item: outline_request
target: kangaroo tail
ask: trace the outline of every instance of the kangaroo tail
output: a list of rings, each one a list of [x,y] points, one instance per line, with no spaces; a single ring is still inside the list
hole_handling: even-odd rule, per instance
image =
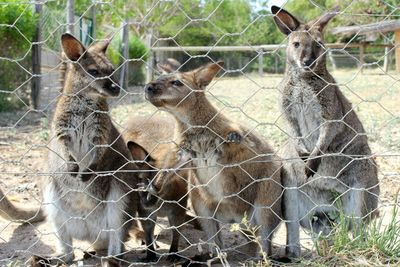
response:
[[[17,221],[23,223],[31,223],[40,222],[44,220],[45,216],[42,210],[40,209],[23,209],[14,205],[14,204],[10,202],[1,189],[0,190],[0,217],[1,217],[8,220]]]

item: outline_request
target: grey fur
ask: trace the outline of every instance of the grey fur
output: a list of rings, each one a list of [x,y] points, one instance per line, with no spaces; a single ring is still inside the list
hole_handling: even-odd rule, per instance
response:
[[[367,220],[374,215],[378,205],[379,189],[376,163],[371,155],[367,137],[362,124],[349,102],[340,90],[334,79],[326,69],[325,50],[323,43],[323,30],[328,21],[333,17],[333,13],[329,13],[307,24],[301,24],[289,31],[282,31],[288,35],[287,58],[287,67],[284,79],[280,85],[282,93],[281,108],[288,125],[291,141],[282,151],[285,170],[282,178],[285,186],[284,205],[284,215],[287,222],[288,231],[287,244],[287,254],[291,257],[300,257],[299,229],[300,225],[317,233],[330,234],[333,217],[331,213],[337,213],[339,205],[345,214],[356,221]],[[299,21],[286,11],[275,7],[271,10],[280,19],[274,19],[281,29],[289,29],[294,21]],[[354,224],[349,227],[354,229]],[[287,23],[286,27],[281,25]]]

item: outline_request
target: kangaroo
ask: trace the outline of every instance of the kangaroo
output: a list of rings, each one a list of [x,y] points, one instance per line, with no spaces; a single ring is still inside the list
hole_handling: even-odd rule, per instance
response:
[[[196,175],[191,176],[189,182],[189,194],[193,208],[198,217],[201,227],[206,233],[208,241],[210,254],[212,253],[212,243],[223,249],[223,243],[219,223],[227,223],[240,222],[246,213],[251,223],[260,226],[258,233],[262,237],[263,250],[271,256],[271,241],[274,231],[280,223],[281,213],[281,196],[282,192],[280,171],[281,165],[280,160],[275,154],[273,150],[257,133],[231,121],[217,110],[206,97],[205,89],[222,68],[223,62],[208,64],[192,71],[184,72],[176,72],[162,76],[146,85],[145,90],[146,99],[154,105],[171,113],[178,121],[177,128],[180,138],[179,145],[183,154],[188,156],[193,163]],[[199,259],[204,260],[205,255],[199,255]]]
[[[288,125],[290,136],[292,140],[284,150],[285,157],[291,160],[285,161],[285,172],[283,180],[286,190],[284,196],[284,214],[288,229],[287,244],[287,253],[291,258],[300,256],[299,231],[299,225],[318,233],[329,234],[334,218],[333,214],[338,212],[338,205],[345,215],[354,219],[354,223],[349,222],[351,230],[363,220],[367,220],[374,216],[377,209],[379,193],[379,185],[377,175],[377,165],[372,157],[366,134],[362,124],[349,101],[342,93],[326,67],[326,49],[324,45],[323,36],[324,29],[328,23],[338,12],[337,8],[308,23],[302,23],[288,12],[276,6],[272,6],[271,10],[274,15],[274,21],[281,32],[288,36],[287,52],[287,66],[284,78],[280,86],[282,93],[282,98],[280,104],[284,117]]]
[[[1,217],[8,220],[16,221],[24,223],[34,223],[43,221],[45,219],[45,215],[43,213],[41,209],[23,209],[19,207],[14,205],[4,194],[2,190],[0,188],[0,217]]]
[[[114,68],[105,55],[109,42],[98,42],[86,48],[70,34],[63,34],[61,40],[62,46],[65,54],[71,62],[67,75],[63,92],[58,101],[51,127],[52,137],[49,145],[48,166],[50,175],[44,184],[43,193],[46,211],[57,235],[59,255],[53,259],[70,263],[74,258],[72,238],[90,242],[96,251],[106,250],[108,256],[122,256],[124,249],[124,242],[127,238],[130,226],[134,224],[139,201],[136,189],[139,181],[146,174],[137,172],[138,167],[132,160],[132,156],[120,134],[113,124],[108,113],[108,107],[107,98],[119,95],[120,88],[113,80]]]
[[[172,232],[172,239],[169,251],[168,259],[172,261],[181,258],[176,253],[178,250],[180,234],[179,228],[188,222],[192,222],[196,228],[195,219],[186,214],[187,209],[188,183],[189,178],[193,171],[182,169],[159,172],[149,185],[142,185],[148,187],[151,194],[139,192],[141,205],[138,209],[143,209],[144,216],[140,217],[150,216],[149,220],[142,221],[142,225],[145,232],[145,237],[147,248],[148,246],[146,260],[153,261],[157,259],[154,246],[154,228],[157,217],[168,217],[169,224],[173,227]],[[177,144],[174,141],[175,126],[176,122],[172,117],[150,116],[152,117],[134,117],[130,119],[125,128],[126,130],[123,135],[128,147],[133,151],[135,146],[139,144],[150,153],[137,157],[147,161],[154,169],[171,169],[180,162]]]

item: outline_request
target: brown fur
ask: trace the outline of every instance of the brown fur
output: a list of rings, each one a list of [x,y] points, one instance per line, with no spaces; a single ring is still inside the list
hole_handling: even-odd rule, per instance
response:
[[[246,213],[252,225],[260,225],[259,233],[262,238],[263,248],[267,254],[271,255],[271,238],[280,221],[281,211],[281,197],[282,191],[280,177],[280,171],[281,165],[273,150],[260,136],[244,127],[233,122],[219,112],[206,98],[205,89],[221,68],[222,62],[202,66],[195,70],[182,73],[180,72],[163,76],[150,83],[146,87],[146,97],[153,105],[166,110],[173,114],[178,121],[178,131],[181,137],[179,144],[184,154],[188,154],[195,168],[196,175],[190,178],[190,197],[194,210],[200,218],[201,227],[207,232],[208,242],[214,242],[218,247],[223,247],[222,239],[218,222],[225,223],[240,222]]]
[[[143,209],[143,216],[150,216],[152,219],[141,222],[145,233],[145,237],[148,248],[147,255],[147,260],[155,260],[154,245],[154,230],[155,222],[158,216],[167,216],[169,221],[170,225],[178,229],[172,229],[173,234],[169,254],[169,258],[173,259],[177,257],[176,253],[178,249],[180,233],[179,228],[193,218],[186,214],[187,206],[188,187],[187,182],[192,172],[188,170],[175,170],[177,171],[160,172],[151,183],[155,190],[156,196],[152,196],[144,193],[141,198],[141,205],[140,209]],[[125,128],[126,130],[123,135],[128,147],[132,147],[132,142],[139,144],[148,152],[141,157],[154,169],[169,169],[178,164],[178,148],[175,142],[174,137],[175,127],[176,121],[169,117],[151,116],[153,117],[135,117],[129,120]]]
[[[132,162],[132,157],[118,131],[113,124],[108,113],[107,97],[119,94],[119,88],[112,79],[114,68],[104,54],[109,42],[97,43],[87,49],[71,35],[65,33],[62,37],[62,44],[66,55],[72,62],[68,72],[63,94],[58,101],[52,124],[52,136],[49,146],[48,164],[50,176],[44,184],[43,192],[45,205],[49,220],[53,225],[58,237],[60,254],[57,258],[70,263],[74,258],[72,243],[73,239],[85,240],[92,243],[95,250],[107,250],[107,255],[120,256],[124,249],[123,241],[127,240],[129,227],[134,221],[138,207],[138,194],[135,190],[142,174],[137,172],[138,166]],[[130,173],[130,169],[136,172]]]

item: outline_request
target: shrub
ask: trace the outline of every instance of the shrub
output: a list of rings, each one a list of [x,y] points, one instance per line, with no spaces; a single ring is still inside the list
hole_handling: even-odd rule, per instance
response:
[[[29,71],[31,59],[30,60],[31,41],[35,31],[36,18],[32,11],[32,5],[26,4],[20,4],[18,0],[9,0],[7,4],[0,5],[0,57],[2,57],[0,60],[0,111],[8,110],[20,107],[24,103],[18,98],[21,98],[24,102],[28,102],[26,98],[28,89],[25,82],[29,79],[29,73],[22,68],[25,68]],[[14,93],[10,92],[19,89]]]
[[[129,85],[136,85],[144,83],[145,78],[143,70],[143,63],[147,60],[148,56],[148,50],[144,43],[136,36],[131,36],[129,39],[129,51],[128,56],[129,62],[129,69],[128,80]],[[122,57],[123,52],[123,48],[122,41],[121,37],[115,37],[112,41],[108,49],[108,56],[114,65],[120,65],[124,64],[126,59]]]

